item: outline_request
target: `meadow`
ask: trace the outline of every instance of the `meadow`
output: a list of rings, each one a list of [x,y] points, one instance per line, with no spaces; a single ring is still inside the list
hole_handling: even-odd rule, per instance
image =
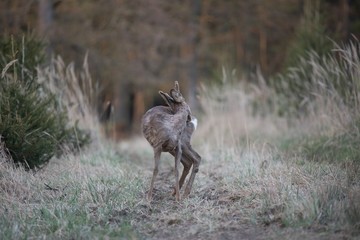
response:
[[[70,152],[58,158],[53,158],[47,166],[37,171],[26,171],[9,163],[5,144],[1,143],[0,164],[0,239],[7,239],[335,239],[357,239],[360,232],[360,164],[359,160],[360,122],[359,108],[360,72],[359,47],[356,43],[338,48],[336,57],[318,60],[314,54],[301,65],[283,76],[282,94],[274,87],[267,85],[259,72],[254,77],[255,81],[248,81],[237,76],[236,72],[223,70],[221,81],[215,84],[201,84],[200,89],[200,100],[203,111],[198,114],[199,126],[194,134],[192,144],[203,158],[190,197],[177,203],[171,194],[174,181],[173,158],[167,154],[162,155],[160,170],[155,186],[153,201],[149,203],[145,198],[152,174],[153,162],[152,148],[141,135],[118,142],[112,142],[102,137],[100,124],[89,106],[91,102],[82,97],[88,91],[78,91],[77,80],[72,66],[66,66],[58,59],[52,63],[57,67],[39,71],[40,80],[55,75],[62,78],[68,85],[66,99],[75,99],[64,104],[68,109],[69,115],[84,127],[91,130],[92,144],[76,153]],[[289,80],[304,82],[304,71],[308,80],[301,94],[303,103],[296,105],[298,98],[287,98],[291,91]],[[65,92],[53,82],[53,92]],[[80,106],[85,114],[76,114]],[[86,64],[83,76],[87,77]],[[353,84],[348,88],[343,86],[349,83]],[[348,81],[339,84],[345,77]]]

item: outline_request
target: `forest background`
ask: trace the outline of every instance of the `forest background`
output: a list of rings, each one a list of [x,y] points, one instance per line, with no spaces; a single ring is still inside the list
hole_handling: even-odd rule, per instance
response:
[[[132,1],[115,0],[105,1],[92,0],[82,1],[71,0],[49,1],[45,0],[33,1],[12,0],[0,2],[0,25],[2,37],[13,35],[17,37],[29,34],[35,35],[47,45],[47,60],[50,61],[51,56],[61,55],[66,63],[74,62],[77,69],[81,67],[85,56],[88,56],[89,68],[94,84],[98,85],[97,108],[101,113],[106,102],[111,101],[114,105],[113,125],[116,130],[115,138],[139,132],[140,119],[145,110],[161,101],[156,95],[157,89],[168,89],[174,80],[180,81],[190,105],[195,111],[200,110],[197,97],[199,84],[220,81],[223,68],[236,71],[238,76],[249,76],[259,70],[268,79],[289,67],[295,65],[298,58],[305,55],[307,51],[314,50],[321,54],[327,52],[332,46],[331,41],[345,42],[353,36],[359,37],[360,27],[360,4],[356,1],[340,0],[336,1],[330,0],[313,1],[305,0],[232,1],[200,0],[170,1],[162,0],[144,1],[140,0]],[[251,81],[251,77],[246,77],[247,81]]]

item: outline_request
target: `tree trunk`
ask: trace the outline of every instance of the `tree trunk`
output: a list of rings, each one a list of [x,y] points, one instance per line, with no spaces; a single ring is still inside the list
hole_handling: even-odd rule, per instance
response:
[[[48,61],[50,60],[50,56],[52,48],[51,47],[51,34],[50,29],[53,17],[53,13],[52,2],[51,0],[39,0],[39,3],[38,8],[39,6],[38,15],[38,31],[40,36],[42,37],[46,37],[48,40],[48,44],[46,47],[46,56]]]
[[[257,8],[258,12],[259,22],[259,54],[260,64],[261,68],[264,73],[267,73],[268,69],[267,58],[267,43],[266,24],[267,20],[266,13],[260,3]]]
[[[340,0],[340,8],[339,6],[340,12],[340,18],[338,24],[338,31],[342,40],[344,40],[348,38],[349,34],[349,11],[350,13],[349,1],[347,0]]]
[[[189,96],[188,103],[193,110],[196,111],[199,109],[199,103],[196,96],[197,94],[197,82],[198,82],[197,63],[198,59],[197,54],[197,47],[199,39],[199,20],[201,8],[201,0],[193,0],[192,3],[192,10],[193,10],[191,22],[191,31],[190,43],[191,49],[192,51],[188,69],[189,85],[189,90],[188,94]]]

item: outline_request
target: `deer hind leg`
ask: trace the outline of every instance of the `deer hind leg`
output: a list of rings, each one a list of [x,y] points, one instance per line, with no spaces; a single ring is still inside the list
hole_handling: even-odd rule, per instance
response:
[[[184,149],[186,149],[183,153],[193,161],[193,166],[191,174],[188,182],[184,192],[184,197],[187,197],[190,193],[195,177],[196,173],[198,172],[201,159],[200,155],[194,150],[193,150],[191,146],[190,146]]]
[[[150,189],[149,189],[147,197],[148,201],[151,201],[152,199],[152,193],[155,180],[156,177],[158,173],[158,169],[161,155],[161,149],[159,148],[154,148],[154,156],[155,164],[153,172],[152,181],[151,179]]]
[[[182,157],[182,161],[181,161],[184,167],[182,174],[179,181],[179,188],[181,189],[186,178],[189,172],[192,165],[192,162],[183,155]]]
[[[183,165],[184,166],[182,174],[179,181],[179,189],[181,189],[186,178],[190,170],[192,165],[192,161],[191,161],[188,159],[183,155],[182,154],[181,162]],[[175,188],[174,186],[174,190],[172,195],[175,196],[176,192]]]
[[[180,141],[176,149],[175,156],[175,196],[177,201],[180,201],[179,180],[179,175],[178,166],[179,166],[182,155],[182,151]]]

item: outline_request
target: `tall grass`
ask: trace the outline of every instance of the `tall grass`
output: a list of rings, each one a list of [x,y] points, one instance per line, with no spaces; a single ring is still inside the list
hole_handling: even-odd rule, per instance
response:
[[[353,107],[355,97],[348,95],[350,102],[345,99],[324,74],[339,65],[339,76],[352,76],[355,83],[357,73],[353,67],[351,74],[345,72],[350,66],[356,66],[357,62],[346,60],[345,56],[353,54],[354,46],[348,45],[337,50],[332,67],[326,70],[329,59],[303,62],[313,66],[307,74],[311,76],[308,95],[302,95],[306,105],[296,114],[280,115],[278,110],[287,105],[293,107],[286,95],[282,95],[262,78],[261,73],[257,74],[258,83],[254,84],[238,80],[235,76],[224,71],[221,86],[202,86],[200,99],[205,113],[199,117],[199,126],[194,135],[192,145],[203,157],[190,197],[177,204],[171,194],[174,181],[173,158],[163,153],[159,175],[155,184],[154,199],[151,203],[145,202],[146,191],[150,182],[153,166],[153,151],[144,138],[136,138],[113,145],[103,140],[77,155],[69,154],[53,161],[43,170],[33,174],[0,161],[0,239],[23,238],[74,238],[79,239],[116,238],[132,239],[145,238],[153,239],[216,238],[293,239],[322,237],[331,239],[357,237],[360,232],[360,192],[359,163],[345,151],[341,151],[346,161],[339,155],[326,153],[336,147],[341,150],[345,143],[354,148],[353,140],[357,140],[356,126],[357,112]],[[51,75],[53,79],[49,85],[54,93],[60,93],[59,104],[73,112],[73,122],[77,120],[97,133],[97,121],[90,108],[82,106],[91,102],[82,94],[87,91],[70,89],[84,86],[71,83],[76,78],[72,66],[66,67],[61,60],[55,59],[52,68],[39,70],[41,76]],[[285,86],[295,74],[283,77]],[[311,156],[309,147],[321,152]],[[70,88],[61,89],[59,85],[61,81]],[[346,94],[358,94],[346,87]],[[343,140],[342,136],[351,137],[352,139]],[[301,64],[296,72],[303,71]],[[0,152],[0,158],[5,155]]]
[[[66,111],[72,124],[79,124],[84,129],[91,130],[92,139],[98,139],[100,136],[100,124],[97,117],[96,109],[99,90],[97,86],[93,81],[89,72],[88,59],[87,54],[84,59],[83,65],[80,70],[76,70],[73,63],[66,65],[60,56],[52,58],[50,63],[47,67],[39,68],[37,70],[38,76],[38,80],[41,84],[45,85],[50,92],[57,96],[57,101],[60,109]]]
[[[21,168],[14,168],[7,164],[0,163],[0,188],[1,192],[0,201],[0,235],[2,239],[64,238],[69,239],[74,238],[78,239],[101,238],[107,237],[131,239],[135,238],[137,233],[132,229],[128,215],[129,208],[135,204],[142,187],[142,181],[137,174],[131,175],[127,172],[136,170],[136,166],[119,165],[116,161],[125,161],[124,157],[119,156],[111,149],[95,149],[79,156],[68,155],[59,161],[52,161],[45,170],[34,175]]]
[[[311,52],[308,59],[302,59],[301,64],[281,77],[276,87],[269,85],[258,74],[258,84],[252,85],[234,80],[225,82],[221,86],[211,87],[203,87],[201,100],[205,114],[196,137],[207,141],[201,145],[204,154],[204,164],[212,174],[221,175],[222,183],[239,209],[246,209],[246,216],[253,222],[268,224],[276,223],[285,226],[324,226],[328,229],[337,230],[349,230],[359,234],[360,218],[359,212],[360,208],[359,194],[360,190],[359,165],[359,97],[359,42],[353,42],[336,49],[324,59]],[[289,86],[295,82],[302,89],[294,89]],[[279,115],[279,109],[290,112],[286,115]]]
[[[91,132],[93,143],[85,150],[75,153],[65,150],[65,154],[58,158],[54,157],[46,167],[36,172],[26,171],[21,166],[16,168],[9,162],[6,147],[0,140],[0,239],[33,239],[46,238],[57,239],[61,238],[70,239],[115,238],[133,239],[137,237],[137,232],[130,226],[129,209],[134,206],[141,193],[142,185],[142,180],[136,166],[129,160],[128,156],[119,153],[101,136],[100,126],[95,111],[96,92],[88,71],[87,58],[85,58],[83,68],[80,72],[76,71],[73,64],[67,65],[58,57],[51,60],[49,66],[37,69],[38,81],[45,89],[50,91],[56,98],[58,108],[68,114],[69,123]]]
[[[12,37],[8,39],[6,37],[1,39],[0,44],[0,66],[2,70],[0,81],[0,134],[8,149],[11,154],[14,163],[23,165],[30,169],[42,168],[53,156],[62,154],[64,145],[74,150],[88,144],[89,140],[88,134],[71,121],[70,122],[66,110],[58,106],[57,93],[49,92],[46,86],[47,81],[40,82],[35,68],[41,63],[44,58],[42,43],[36,39],[29,37],[18,38]]]
[[[283,105],[285,109],[282,110],[291,114],[292,111],[300,114],[314,111],[314,114],[318,114],[322,109],[325,113],[334,114],[344,111],[352,116],[346,115],[343,117],[352,117],[359,114],[358,105],[359,107],[359,98],[358,94],[360,85],[359,78],[359,47],[360,45],[358,41],[352,41],[342,46],[335,45],[333,51],[324,56],[320,56],[314,51],[308,53],[307,57],[300,59],[300,63],[295,67],[289,68],[287,72],[272,80],[272,87],[277,90],[275,98],[278,105]],[[339,116],[334,116],[339,120],[344,120]]]
[[[280,99],[275,97],[276,101],[290,112],[295,110],[297,115],[304,116],[310,120],[305,123],[314,127],[308,129],[315,134],[309,133],[304,147],[309,157],[335,162],[344,160],[349,161],[358,161],[360,158],[360,152],[358,146],[360,138],[359,131],[359,121],[360,117],[359,106],[360,100],[359,96],[360,88],[360,45],[358,41],[353,41],[342,46],[336,45],[334,50],[325,57],[320,57],[314,52],[309,53],[308,59],[302,59],[301,64],[296,68],[291,69],[279,80],[281,84],[277,88],[279,92]],[[282,98],[288,101],[280,103]]]

